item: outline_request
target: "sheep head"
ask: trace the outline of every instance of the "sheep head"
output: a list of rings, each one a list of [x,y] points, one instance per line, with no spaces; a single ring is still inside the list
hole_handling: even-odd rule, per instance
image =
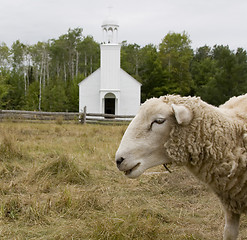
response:
[[[142,174],[146,170],[152,167],[172,162],[165,146],[166,142],[168,141],[172,130],[175,125],[182,125],[180,126],[188,125],[191,121],[193,117],[192,111],[187,107],[183,105],[169,104],[164,101],[164,96],[159,98],[153,98],[147,101],[141,106],[139,111],[128,127],[123,137],[119,147],[116,153],[116,163],[119,170],[124,172],[127,177],[132,178],[136,178]]]

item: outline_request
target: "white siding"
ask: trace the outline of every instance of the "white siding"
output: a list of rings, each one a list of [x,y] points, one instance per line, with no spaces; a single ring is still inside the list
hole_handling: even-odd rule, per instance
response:
[[[100,111],[100,96],[99,92],[100,86],[100,68],[97,70],[92,74],[81,82],[79,84],[79,112],[82,112],[85,105],[86,107],[87,105],[87,112],[94,113],[99,113]]]
[[[105,89],[119,89],[120,85],[120,53],[121,45],[117,44],[104,44],[102,45],[101,46],[101,80],[100,89],[104,90]]]
[[[87,112],[94,113],[103,113],[103,105],[102,105],[105,94],[109,92],[113,93],[116,97],[116,114],[121,115],[136,115],[140,106],[140,102],[141,84],[127,73],[124,70],[120,69],[120,90],[116,91],[110,87],[107,91],[100,89],[100,83],[101,69],[99,69],[91,75],[82,81],[79,85],[79,111],[82,112],[85,105],[87,107]]]

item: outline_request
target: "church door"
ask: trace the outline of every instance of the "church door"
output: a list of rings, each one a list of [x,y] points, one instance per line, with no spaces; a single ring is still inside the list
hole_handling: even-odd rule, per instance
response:
[[[115,114],[115,101],[116,99],[114,94],[110,93],[109,93],[105,95],[104,102],[105,103],[104,106],[105,106],[104,113],[107,114]]]
[[[106,98],[105,101],[105,113],[108,114],[115,114],[115,98]]]

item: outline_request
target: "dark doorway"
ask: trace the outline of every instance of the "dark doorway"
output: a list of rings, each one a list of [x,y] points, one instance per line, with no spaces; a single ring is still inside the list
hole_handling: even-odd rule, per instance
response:
[[[105,114],[115,114],[115,98],[105,98]]]

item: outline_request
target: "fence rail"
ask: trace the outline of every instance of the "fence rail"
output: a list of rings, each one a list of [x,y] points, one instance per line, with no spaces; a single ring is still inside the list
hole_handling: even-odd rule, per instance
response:
[[[127,123],[135,117],[132,115],[120,115],[106,114],[92,113],[88,113],[86,112],[86,108],[84,108],[84,112],[50,112],[34,111],[12,110],[0,110],[0,121],[6,120],[19,121],[73,121],[78,122],[83,124],[88,123]]]

